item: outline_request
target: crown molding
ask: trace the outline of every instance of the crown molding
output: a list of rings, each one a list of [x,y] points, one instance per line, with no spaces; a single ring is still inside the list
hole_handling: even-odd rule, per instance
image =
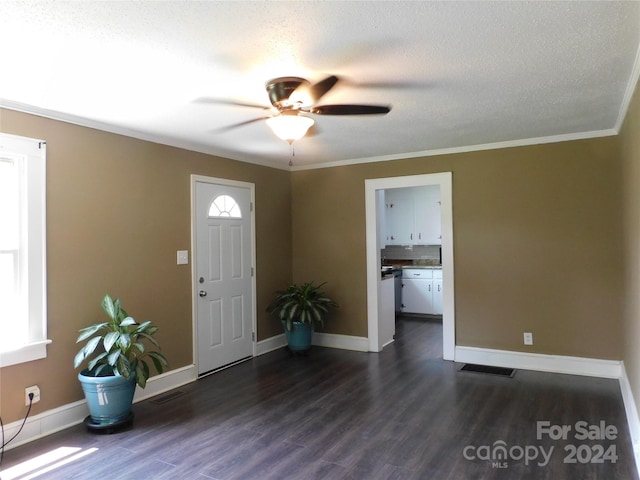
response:
[[[544,137],[531,138],[500,142],[456,147],[404,153],[382,156],[340,161],[330,162],[305,166],[292,166],[290,170],[295,171],[353,165],[358,164],[398,160],[443,155],[509,148],[571,141],[610,136],[614,136],[618,134],[618,130],[612,129],[605,130],[582,132]]]
[[[142,131],[98,121],[79,116],[73,115],[0,98],[0,108],[6,109],[68,123],[137,139],[154,143],[219,157],[221,158],[273,168],[285,170],[289,170],[289,166],[272,161],[251,159],[229,152],[223,152],[207,146],[174,138],[157,135]]]
[[[636,54],[636,55],[629,81],[627,85],[615,126],[615,130],[619,132],[622,128],[625,119],[632,100],[633,95],[636,90],[640,76],[640,45],[636,53]]]
[[[527,146],[604,137],[617,135],[620,131],[617,123],[616,128],[543,137],[529,138],[499,142],[403,153],[388,155],[344,160],[306,165],[296,165],[290,166],[271,161],[251,159],[229,152],[223,152],[210,147],[178,139],[156,135],[150,133],[93,120],[0,98],[0,107],[63,122],[173,147],[228,159],[282,170],[293,171],[310,170],[379,162],[480,151]],[[629,84],[623,106],[620,113],[622,119],[626,114],[635,86],[640,75],[640,61],[637,56],[634,68],[634,81]],[[618,124],[622,121],[619,117]]]

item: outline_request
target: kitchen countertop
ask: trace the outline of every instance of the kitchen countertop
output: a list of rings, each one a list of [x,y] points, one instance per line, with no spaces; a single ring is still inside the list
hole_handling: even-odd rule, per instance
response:
[[[393,270],[412,269],[442,269],[442,265],[384,265],[384,267],[392,267]]]
[[[394,272],[400,272],[405,269],[422,269],[441,270],[443,266],[439,265],[384,265],[381,271],[381,277],[383,280],[389,278],[394,278]]]
[[[442,269],[442,265],[404,265],[406,266],[402,266],[402,269]]]

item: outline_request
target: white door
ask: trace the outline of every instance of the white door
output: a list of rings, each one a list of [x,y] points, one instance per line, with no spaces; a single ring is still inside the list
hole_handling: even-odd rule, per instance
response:
[[[254,302],[252,274],[252,234],[251,189],[247,187],[196,181],[194,223],[195,230],[194,289],[194,303],[196,315],[196,342],[199,376],[253,356],[253,320]]]

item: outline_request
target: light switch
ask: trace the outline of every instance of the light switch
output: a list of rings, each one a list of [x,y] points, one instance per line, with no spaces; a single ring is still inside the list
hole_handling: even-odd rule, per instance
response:
[[[184,264],[188,264],[189,262],[188,255],[188,251],[186,250],[179,250],[181,251],[177,251],[177,264],[179,265]]]

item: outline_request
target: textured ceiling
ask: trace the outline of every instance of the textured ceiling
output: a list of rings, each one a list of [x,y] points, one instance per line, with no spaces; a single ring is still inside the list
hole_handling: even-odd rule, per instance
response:
[[[1,50],[0,105],[235,159],[287,168],[292,153],[287,143],[275,137],[262,120],[221,133],[220,128],[262,116],[265,110],[196,100],[203,97],[269,106],[264,83],[274,77],[297,75],[315,82],[333,73],[342,79],[319,103],[391,104],[393,110],[386,116],[313,116],[317,123],[310,135],[295,143],[295,167],[397,158],[443,152],[614,134],[619,127],[638,76],[638,51],[640,36],[640,2],[155,2],[16,2],[0,0],[0,38]]]

